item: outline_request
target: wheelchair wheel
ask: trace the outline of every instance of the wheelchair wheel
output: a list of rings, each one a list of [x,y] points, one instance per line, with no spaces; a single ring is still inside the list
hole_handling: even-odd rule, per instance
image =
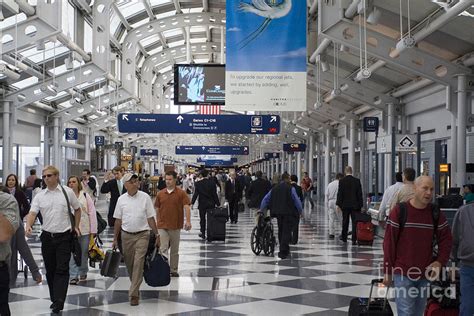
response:
[[[258,255],[261,253],[262,249],[262,247],[259,236],[257,236],[257,232],[258,228],[257,226],[252,230],[251,235],[251,249],[254,254]]]
[[[273,232],[271,228],[267,226],[264,230],[263,235],[263,249],[264,253],[266,256],[273,255],[275,246],[275,237],[273,236]]]

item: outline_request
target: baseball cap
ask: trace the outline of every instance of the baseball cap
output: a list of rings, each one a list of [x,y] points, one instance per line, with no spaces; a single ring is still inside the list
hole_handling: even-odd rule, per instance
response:
[[[137,179],[138,177],[138,175],[131,173],[126,173],[122,178],[122,182],[125,182],[123,183],[130,181],[132,179]]]

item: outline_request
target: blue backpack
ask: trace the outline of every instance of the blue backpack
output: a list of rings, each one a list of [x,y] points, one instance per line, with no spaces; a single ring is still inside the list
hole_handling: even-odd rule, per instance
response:
[[[166,286],[170,284],[170,267],[168,263],[168,259],[160,253],[156,247],[152,254],[147,256],[145,261],[144,276],[145,281],[149,286],[154,287]]]

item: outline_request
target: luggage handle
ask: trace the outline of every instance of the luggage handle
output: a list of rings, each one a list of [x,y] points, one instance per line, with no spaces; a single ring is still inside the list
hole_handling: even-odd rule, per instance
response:
[[[369,309],[373,291],[374,285],[377,284],[383,283],[383,279],[373,279],[371,282],[371,287],[369,296],[367,304],[367,309]],[[384,300],[383,309],[384,311],[388,302],[388,294],[390,287],[391,286],[387,286],[386,288],[387,288]],[[385,285],[383,286],[385,287]]]

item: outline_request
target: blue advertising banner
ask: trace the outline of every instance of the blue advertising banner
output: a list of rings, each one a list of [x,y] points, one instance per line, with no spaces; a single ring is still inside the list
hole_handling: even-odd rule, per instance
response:
[[[140,156],[158,156],[158,149],[140,149]]]
[[[77,140],[78,138],[78,129],[76,128],[66,128],[65,131],[65,140]]]
[[[283,144],[283,150],[286,152],[305,152],[306,150],[306,144],[296,143],[285,143],[287,144]]]
[[[306,111],[306,81],[307,61],[306,34],[307,26],[306,19],[307,2],[300,0],[226,0],[226,95],[225,100],[226,110],[235,111],[253,110],[262,111]]]
[[[156,114],[136,113],[132,114],[126,113],[120,113],[118,116],[118,130],[122,133],[170,133],[175,134],[179,133],[198,134],[280,134],[280,117],[277,115],[206,115],[184,114]]]
[[[175,146],[175,153],[178,155],[220,155],[249,155],[249,150],[248,146]]]
[[[103,136],[95,136],[95,145],[98,146],[104,146],[105,144],[105,137]]]

